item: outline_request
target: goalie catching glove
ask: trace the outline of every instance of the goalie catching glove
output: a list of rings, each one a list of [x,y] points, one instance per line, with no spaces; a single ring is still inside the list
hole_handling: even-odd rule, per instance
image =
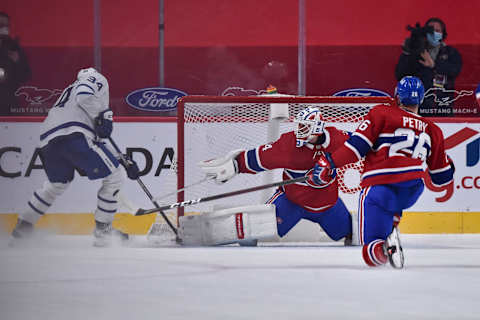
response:
[[[238,172],[238,164],[235,158],[244,150],[235,150],[230,152],[230,153],[223,157],[199,162],[199,165],[202,171],[205,173],[208,178],[214,179],[216,183],[221,184],[226,182],[235,176]]]
[[[326,152],[326,153],[322,154],[319,159],[315,165],[311,174],[309,177],[309,181],[316,185],[321,186],[328,184],[335,179],[336,175],[336,169],[330,154]]]

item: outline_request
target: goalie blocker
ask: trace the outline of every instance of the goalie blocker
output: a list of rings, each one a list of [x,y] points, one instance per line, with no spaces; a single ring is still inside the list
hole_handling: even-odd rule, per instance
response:
[[[277,227],[275,211],[275,206],[271,204],[266,205],[262,204],[224,209],[203,213],[199,215],[183,216],[179,218],[179,227],[178,231],[183,245],[192,246],[207,246],[231,244],[237,243],[242,244],[247,244],[257,240],[265,240],[274,239],[277,235]]]

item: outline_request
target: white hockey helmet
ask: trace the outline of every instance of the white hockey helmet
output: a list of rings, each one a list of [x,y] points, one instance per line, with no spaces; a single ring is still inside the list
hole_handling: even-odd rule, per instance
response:
[[[108,80],[99,72],[94,68],[90,67],[91,68],[85,68],[80,70],[77,75],[77,81],[82,81],[89,78],[89,77],[93,77],[94,78],[93,83],[97,83],[97,87],[100,83],[102,88],[106,90],[102,90],[103,94],[108,94],[109,88]]]
[[[304,110],[300,111],[295,117],[294,121],[297,125],[295,129],[296,141],[296,147],[302,147],[306,143],[311,141],[314,137],[322,135],[324,127],[324,123],[321,118],[321,113],[319,109],[315,107],[311,106],[307,106]]]
[[[85,68],[80,70],[77,74],[77,80],[79,80],[79,81],[95,74],[98,74],[98,72],[95,68],[89,67],[91,68]]]

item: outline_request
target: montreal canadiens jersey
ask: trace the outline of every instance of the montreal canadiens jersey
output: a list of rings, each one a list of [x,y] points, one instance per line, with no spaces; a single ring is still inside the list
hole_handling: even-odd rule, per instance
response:
[[[76,81],[66,88],[50,110],[47,117],[42,124],[42,129],[40,137],[40,146],[46,145],[51,139],[59,136],[66,135],[76,132],[80,132],[93,139],[95,137],[94,122],[94,118],[102,111],[108,109],[109,103],[109,90],[108,83],[105,77],[97,72],[92,72]]]
[[[447,158],[445,151],[443,134],[440,128],[430,120],[396,106],[378,105],[371,110],[357,129],[345,143],[343,147],[337,150],[332,156],[333,161],[338,167],[350,162],[354,162],[365,157],[365,165],[361,180],[362,187],[374,185],[395,183],[422,178],[426,164],[434,185],[441,186],[450,183],[453,179],[453,168]]]
[[[324,131],[324,138],[323,143],[315,145],[311,144],[307,144],[301,147],[296,147],[296,137],[293,131],[282,134],[280,138],[275,142],[271,144],[265,144],[253,149],[242,152],[236,158],[240,172],[254,174],[265,171],[279,168],[283,169],[283,180],[287,180],[305,176],[311,171],[319,157],[325,151],[332,152],[346,141],[348,134],[333,127],[326,127]],[[302,207],[310,212],[321,212],[329,208],[335,204],[338,198],[338,181],[335,179],[328,184],[324,186],[313,185],[306,182],[287,185],[282,187],[288,199],[294,203]]]

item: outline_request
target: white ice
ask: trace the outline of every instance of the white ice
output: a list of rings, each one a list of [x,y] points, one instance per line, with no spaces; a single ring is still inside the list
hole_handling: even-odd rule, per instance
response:
[[[149,247],[144,237],[136,237],[129,247],[93,248],[90,236],[47,236],[29,247],[9,248],[5,237],[0,238],[0,320],[46,319],[50,320],[123,319],[196,319],[249,319],[480,319],[478,305],[480,298],[480,235],[407,235],[402,235],[407,266],[401,271],[390,267],[368,268],[361,259],[360,247],[344,247],[337,244],[313,243],[295,243],[267,244],[254,248],[232,246],[204,248],[169,247],[155,248]]]

